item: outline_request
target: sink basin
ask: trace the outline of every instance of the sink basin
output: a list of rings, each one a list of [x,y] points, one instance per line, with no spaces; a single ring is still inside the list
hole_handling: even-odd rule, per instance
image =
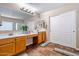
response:
[[[36,33],[30,33],[28,34],[0,34],[0,39],[8,38],[21,36],[25,36],[34,34],[38,34]]]

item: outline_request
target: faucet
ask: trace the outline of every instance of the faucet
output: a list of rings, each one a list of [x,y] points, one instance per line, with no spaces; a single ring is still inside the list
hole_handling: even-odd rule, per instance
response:
[[[10,36],[11,36],[14,34],[12,33],[7,34]]]

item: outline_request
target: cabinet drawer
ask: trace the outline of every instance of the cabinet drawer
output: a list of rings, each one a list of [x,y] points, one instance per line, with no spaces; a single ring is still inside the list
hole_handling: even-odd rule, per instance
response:
[[[15,53],[15,43],[11,43],[9,44],[1,45],[0,48],[0,56],[8,56],[16,54]]]
[[[8,43],[15,42],[15,38],[7,38],[5,39],[0,39],[0,45],[7,44]]]
[[[26,40],[28,38],[25,36],[19,36],[21,37],[16,37],[16,41],[21,40]]]
[[[28,34],[27,39],[32,38],[38,36],[37,34],[32,34],[34,35],[29,35]]]

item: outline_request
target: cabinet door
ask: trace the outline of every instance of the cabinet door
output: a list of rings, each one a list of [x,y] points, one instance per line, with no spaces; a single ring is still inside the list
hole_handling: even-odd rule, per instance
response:
[[[15,53],[15,43],[11,43],[9,44],[1,45],[0,48],[0,56],[8,56],[16,54]]]
[[[4,38],[6,39],[1,39],[0,41],[0,45],[3,45],[9,43],[15,42],[15,38]]]
[[[16,37],[16,53],[19,53],[25,50],[26,48],[26,38],[22,37],[18,37],[17,39]]]
[[[38,37],[38,44],[42,43],[43,41],[43,33],[41,32],[39,32]]]
[[[43,34],[43,42],[47,41],[46,40],[46,32],[43,32],[42,36]]]

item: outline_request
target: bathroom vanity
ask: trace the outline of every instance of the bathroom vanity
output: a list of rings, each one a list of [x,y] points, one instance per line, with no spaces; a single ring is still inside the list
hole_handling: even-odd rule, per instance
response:
[[[33,44],[39,44],[46,41],[46,32],[44,31],[42,32],[37,33],[39,34],[24,34],[18,35],[6,36],[0,37],[0,56],[8,56],[17,55],[17,54],[22,52],[26,50],[27,50],[26,44],[27,46],[27,41],[29,38],[33,38]]]

